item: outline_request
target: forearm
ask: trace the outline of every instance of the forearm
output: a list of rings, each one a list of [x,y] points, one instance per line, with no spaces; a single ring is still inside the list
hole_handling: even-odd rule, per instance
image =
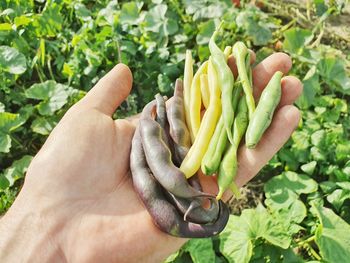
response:
[[[28,211],[27,206],[23,205],[16,206],[16,202],[13,207],[9,210],[7,214],[0,219],[0,262],[38,262],[40,259],[40,262],[65,262],[64,257],[59,248],[58,243],[55,239],[55,230],[50,223],[47,222],[37,210]]]

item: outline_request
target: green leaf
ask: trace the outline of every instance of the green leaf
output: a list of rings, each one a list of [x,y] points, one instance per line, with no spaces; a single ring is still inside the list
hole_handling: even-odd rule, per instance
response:
[[[0,23],[0,31],[8,31],[12,30],[12,25],[9,23]]]
[[[89,9],[87,9],[85,5],[81,3],[76,3],[74,6],[76,16],[84,21],[88,21],[91,20],[91,13]]]
[[[27,67],[26,62],[26,60],[25,56],[16,49],[8,46],[0,46],[0,70],[11,73],[12,74],[21,74],[25,72]]]
[[[168,8],[168,6],[164,4],[160,4],[153,7],[153,8],[148,11],[145,17],[145,28],[146,30],[160,34],[162,36],[167,36],[175,34],[178,30],[178,25],[176,21],[171,16],[167,14]]]
[[[306,109],[313,105],[314,105],[316,98],[316,94],[321,90],[319,82],[319,76],[316,72],[316,68],[312,67],[307,73],[302,82],[303,82],[303,92],[302,94],[297,101],[297,105],[302,109]]]
[[[324,146],[324,144],[326,136],[326,131],[322,129],[323,130],[319,130],[315,132],[311,135],[311,143],[315,146],[320,147]]]
[[[316,167],[317,163],[316,161],[312,161],[308,163],[301,166],[301,170],[307,174],[310,175],[312,175]]]
[[[204,45],[208,44],[210,39],[212,35],[215,30],[215,24],[214,20],[209,20],[200,24],[199,23],[198,30],[199,30],[197,35],[196,37],[196,41],[198,45]]]
[[[302,29],[297,27],[294,27],[284,32],[284,37],[283,48],[291,54],[300,55],[305,55],[309,54],[305,51],[305,46],[311,41],[313,37],[312,32],[306,29]]]
[[[185,247],[183,249],[189,253],[192,259],[193,263],[214,262],[215,260],[215,252],[213,248],[213,244],[211,239],[210,238],[206,238],[204,239],[192,239],[186,243]]]
[[[43,135],[48,135],[57,124],[57,121],[53,120],[54,119],[44,118],[41,117],[36,119],[32,122],[31,128],[33,131],[34,132]]]
[[[57,3],[51,3],[51,4],[47,6],[41,14],[37,14],[33,23],[36,29],[36,33],[39,37],[43,37],[45,36],[50,37],[54,37],[59,33],[62,31],[63,20],[63,16],[61,15],[60,8],[61,8],[59,4]]]
[[[298,173],[288,171],[281,174],[272,178],[265,184],[264,189],[266,198],[275,203],[279,205],[280,208],[286,208],[297,199],[299,194],[308,194],[317,191],[318,185],[315,181],[308,176],[303,174],[296,174]]]
[[[251,37],[253,41],[254,45],[266,45],[272,38],[272,33],[268,25],[270,25],[264,19],[264,13],[255,8],[244,10],[239,13],[236,19],[237,26],[244,29],[247,36]]]
[[[334,192],[327,196],[327,201],[333,205],[338,212],[339,212],[345,200],[350,199],[350,191],[342,189],[336,189]]]
[[[17,28],[23,25],[24,26],[26,26],[32,22],[32,18],[29,17],[25,15],[21,15],[23,16],[15,17],[14,22]]]
[[[6,177],[2,175],[0,175],[0,190],[4,190],[8,188],[10,185],[10,184]]]
[[[307,149],[310,145],[309,140],[310,136],[308,132],[302,130],[300,131],[296,131],[292,134],[292,138],[294,142],[293,148],[294,147],[300,150]]]
[[[348,262],[350,255],[350,225],[348,224],[338,216],[330,209],[314,205],[313,207],[317,213],[317,216],[320,221],[320,224],[317,228],[315,236],[316,238],[315,240],[320,250],[321,255],[324,260],[328,262],[332,262],[336,263],[341,262]]]
[[[25,91],[25,96],[32,99],[43,100],[37,106],[38,110],[41,115],[52,115],[56,111],[62,108],[67,102],[69,97],[73,90],[68,86],[61,84],[57,83],[52,80],[45,81],[47,82],[32,85],[30,88]]]
[[[347,142],[342,142],[337,144],[335,152],[337,160],[340,161],[346,160],[350,159],[350,141],[345,141]]]
[[[3,134],[5,133],[0,132],[0,152],[7,153],[8,153],[11,147],[11,137],[7,134]]]
[[[139,15],[139,12],[137,4],[134,2],[126,2],[128,3],[124,3],[121,10],[120,16],[119,18],[121,23],[130,24],[137,24]]]
[[[19,178],[24,178],[25,172],[26,172],[29,165],[33,158],[33,156],[27,155],[26,155],[21,158],[22,159],[17,160],[12,163],[11,167],[6,169],[3,174],[9,182],[10,186],[12,186],[16,180],[21,179]]]
[[[291,237],[287,232],[283,224],[273,218],[261,204],[255,209],[244,209],[240,217],[235,216],[231,216],[227,226],[224,231],[220,235],[220,250],[229,262],[241,263],[239,262],[249,262],[252,255],[252,250],[255,242],[261,238],[262,238],[274,245],[284,248],[288,248],[291,241]]]
[[[16,129],[22,125],[22,124],[26,121],[22,119],[19,114],[10,113],[6,112],[0,112],[0,131],[4,133],[8,133],[15,130]]]
[[[318,62],[317,67],[319,73],[331,88],[334,86],[338,87],[338,91],[339,90],[347,94],[350,94],[350,78],[347,76],[344,62],[342,59],[334,57],[325,57]]]

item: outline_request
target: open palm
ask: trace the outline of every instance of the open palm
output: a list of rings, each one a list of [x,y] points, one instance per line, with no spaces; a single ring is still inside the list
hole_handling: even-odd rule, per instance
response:
[[[13,206],[5,217],[9,217],[15,210],[36,211],[40,219],[38,230],[50,233],[50,244],[59,251],[55,260],[49,261],[90,262],[159,262],[182,245],[186,240],[169,236],[161,232],[154,226],[150,217],[133,188],[129,170],[129,159],[131,142],[135,127],[133,121],[111,119],[112,114],[129,93],[132,85],[131,71],[124,65],[120,64],[115,67],[78,103],[69,110],[51,134],[45,144],[30,165],[22,191]],[[282,82],[282,98],[280,107],[271,126],[256,149],[252,150],[241,147],[239,153],[239,169],[236,181],[240,187],[254,177],[257,173],[287,140],[299,122],[299,112],[292,104],[299,95],[302,89],[300,81],[293,77],[285,77]],[[254,80],[256,98],[276,70],[287,73],[291,66],[290,58],[284,54],[278,53],[271,56],[254,68]],[[216,191],[214,179],[207,177],[201,179],[204,189],[211,192]]]

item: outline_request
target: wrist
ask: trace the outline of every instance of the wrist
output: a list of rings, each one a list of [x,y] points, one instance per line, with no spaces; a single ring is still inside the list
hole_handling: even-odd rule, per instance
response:
[[[39,258],[41,262],[65,262],[64,257],[60,249],[58,239],[58,225],[48,219],[43,212],[29,204],[30,200],[22,200],[19,196],[11,208],[0,220],[0,262],[36,262]]]

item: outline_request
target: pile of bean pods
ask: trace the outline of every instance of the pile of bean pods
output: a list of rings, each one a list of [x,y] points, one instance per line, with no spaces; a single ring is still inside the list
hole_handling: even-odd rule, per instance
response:
[[[225,191],[229,189],[238,196],[239,192],[234,182],[238,167],[237,151],[243,137],[245,136],[245,145],[249,148],[255,147],[270,124],[275,110],[281,98],[281,72],[276,72],[263,91],[256,107],[253,95],[252,71],[250,63],[250,52],[242,42],[238,42],[222,51],[215,42],[219,30],[216,30],[210,40],[209,47],[211,55],[209,59],[201,64],[197,71],[193,75],[193,59],[190,51],[186,52],[184,79],[183,83],[179,78],[175,83],[174,96],[168,100],[158,94],[143,110],[133,139],[130,160],[130,164],[134,187],[158,227],[163,231],[174,236],[193,238],[209,237],[217,234],[223,230],[229,218],[229,209],[221,199]],[[198,177],[199,170],[206,176],[216,175],[219,191],[216,196],[203,192]],[[231,55],[235,58],[238,74],[236,80],[226,61]]]

